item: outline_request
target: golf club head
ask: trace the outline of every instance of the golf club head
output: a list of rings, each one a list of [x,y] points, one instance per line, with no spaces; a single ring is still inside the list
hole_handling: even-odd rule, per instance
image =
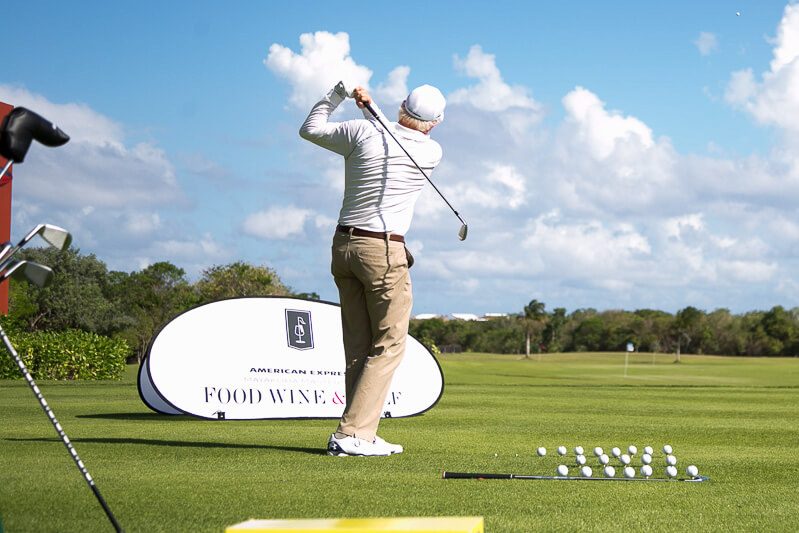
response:
[[[464,223],[460,228],[458,234],[459,240],[463,241],[466,239],[468,231],[468,226]]]
[[[52,246],[60,250],[64,250],[68,248],[72,240],[71,234],[66,230],[57,226],[49,224],[43,224],[39,234],[43,240]]]
[[[45,287],[52,281],[53,271],[49,267],[30,261],[23,260],[12,262],[2,275],[2,280],[12,277],[16,279],[24,279],[39,287]]]
[[[0,155],[17,163],[23,162],[31,143],[34,139],[44,145],[53,147],[63,145],[69,140],[69,136],[49,121],[37,114],[23,107],[16,107],[5,117],[0,127]]]
[[[12,243],[9,241],[7,241],[1,245],[0,246],[0,262],[1,262],[6,259],[6,256],[9,255],[13,247]]]

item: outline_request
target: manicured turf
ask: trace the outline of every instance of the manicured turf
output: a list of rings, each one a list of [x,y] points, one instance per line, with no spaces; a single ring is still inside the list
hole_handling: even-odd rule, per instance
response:
[[[406,446],[406,454],[385,458],[334,458],[323,455],[323,447],[334,421],[206,421],[153,414],[139,401],[132,367],[122,382],[40,383],[43,393],[126,531],[218,531],[249,518],[350,517],[484,515],[487,531],[584,530],[640,530],[795,531],[799,525],[796,489],[799,478],[799,359],[763,359],[684,356],[682,364],[673,364],[673,356],[632,355],[624,377],[624,354],[549,355],[524,361],[518,357],[468,354],[442,357],[446,386],[441,402],[424,416],[383,421],[381,435]],[[111,531],[106,518],[24,381],[0,381],[0,511],[7,531]],[[560,461],[551,454],[558,445],[587,448],[650,444],[658,448],[667,442],[674,446],[681,472],[691,462],[712,480],[702,483],[628,483],[624,482],[441,480],[442,470],[500,472],[552,475]],[[551,452],[545,459],[534,455],[537,446],[546,446]]]

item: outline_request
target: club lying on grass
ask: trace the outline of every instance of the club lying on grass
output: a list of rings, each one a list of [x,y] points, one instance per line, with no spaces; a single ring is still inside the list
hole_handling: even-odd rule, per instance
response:
[[[123,531],[121,527],[104,499],[91,476],[76,451],[32,377],[26,366],[12,344],[4,329],[0,326],[0,336],[8,352],[14,360],[19,369],[71,456],[77,467],[102,507],[111,523],[117,532]],[[31,261],[4,261],[4,270],[0,276],[0,282],[11,277],[21,277],[40,287],[46,286],[52,279],[53,271],[48,267]]]
[[[700,476],[693,478],[652,478],[598,477],[564,476],[550,476],[496,473],[472,473],[452,472],[444,471],[442,475],[442,479],[508,479],[531,480],[549,480],[572,481],[596,481],[639,482],[701,482],[708,481],[708,477]]]

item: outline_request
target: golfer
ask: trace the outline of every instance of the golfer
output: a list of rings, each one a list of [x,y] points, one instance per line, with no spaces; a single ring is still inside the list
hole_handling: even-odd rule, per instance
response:
[[[410,227],[415,203],[427,179],[365,107],[370,105],[428,175],[440,162],[442,154],[441,146],[429,137],[430,130],[444,119],[445,100],[439,89],[426,85],[414,89],[400,106],[397,123],[387,121],[365,88],[357,87],[350,93],[340,82],[321,100],[314,105],[300,130],[303,138],[344,157],[345,167],[344,196],[333,241],[331,270],[339,292],[346,364],[345,386],[346,406],[336,432],[330,436],[327,447],[329,455],[355,455],[382,456],[403,452],[403,446],[389,443],[377,436],[377,430],[394,372],[403,357],[412,303],[410,268],[404,237]],[[364,112],[365,119],[334,122],[329,120],[334,110],[350,95]]]

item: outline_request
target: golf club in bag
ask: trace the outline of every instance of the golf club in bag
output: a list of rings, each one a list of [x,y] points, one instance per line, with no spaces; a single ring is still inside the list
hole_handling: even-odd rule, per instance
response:
[[[0,282],[4,281],[10,277],[22,278],[40,287],[44,287],[52,281],[53,271],[48,267],[28,260],[14,260],[13,256],[28,242],[36,235],[40,235],[49,244],[63,250],[68,247],[71,241],[71,236],[67,231],[61,228],[47,224],[40,224],[25,236],[16,247],[11,247],[9,243],[3,245],[0,257]],[[52,424],[79,470],[103,509],[116,532],[121,532],[122,528],[101,494],[94,481],[32,377],[26,366],[15,349],[4,329],[0,326],[0,335],[7,351],[14,360],[23,376]]]
[[[31,143],[34,139],[46,146],[54,147],[63,145],[69,140],[69,136],[56,126],[39,115],[23,107],[16,107],[7,114],[0,125],[0,155],[8,160],[6,164],[0,173],[0,178],[3,177],[12,163],[22,163],[24,160]]]
[[[383,128],[392,138],[432,186],[445,202],[462,224],[457,235],[461,241],[466,239],[468,230],[468,226],[459,214],[436,186],[430,179],[426,172],[422,169],[410,154],[391,131],[385,124],[378,114],[369,103],[364,103],[365,108],[370,112]]]

